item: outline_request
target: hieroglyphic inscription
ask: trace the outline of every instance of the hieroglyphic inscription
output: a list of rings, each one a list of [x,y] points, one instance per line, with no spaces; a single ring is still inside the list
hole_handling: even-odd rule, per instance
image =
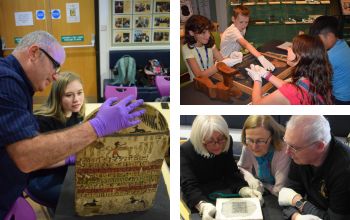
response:
[[[146,108],[146,114],[141,117],[142,122],[138,125],[121,131],[107,137],[101,138],[83,150],[77,155],[76,170],[76,213],[83,216],[120,213],[145,210],[152,207],[156,192],[160,176],[160,170],[164,156],[169,146],[169,131],[166,121],[159,111],[146,105],[141,108]]]

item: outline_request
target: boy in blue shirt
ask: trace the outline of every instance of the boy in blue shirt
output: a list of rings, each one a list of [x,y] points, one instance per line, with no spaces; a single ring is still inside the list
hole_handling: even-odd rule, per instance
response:
[[[321,39],[325,47],[328,52],[328,57],[332,66],[333,70],[332,85],[333,83],[333,94],[335,98],[334,104],[343,104],[345,105],[350,104],[350,64],[349,60],[350,54],[350,48],[344,39],[339,39],[339,35],[338,28],[339,27],[337,18],[330,16],[319,16],[314,22],[311,26],[309,30],[309,34],[314,36],[318,35]]]

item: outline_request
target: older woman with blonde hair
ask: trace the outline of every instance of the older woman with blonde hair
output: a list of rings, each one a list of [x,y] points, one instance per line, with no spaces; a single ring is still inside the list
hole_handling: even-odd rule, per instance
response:
[[[280,190],[286,182],[289,169],[290,159],[286,153],[285,155],[286,147],[283,138],[285,132],[285,128],[282,125],[278,124],[272,116],[256,115],[247,117],[242,130],[241,140],[243,144],[242,154],[238,163],[238,166],[244,175],[245,180],[248,182],[249,186],[263,193],[265,188],[273,195],[277,196]]]
[[[184,200],[191,209],[200,213],[205,220],[214,219],[216,211],[215,206],[210,202],[215,202],[211,196],[213,193],[217,195],[224,195],[235,196],[231,194],[244,197],[256,197],[260,199],[261,203],[263,202],[261,193],[259,191],[249,188],[235,162],[233,156],[233,144],[232,139],[229,134],[229,129],[224,117],[217,115],[198,115],[195,119],[192,125],[192,129],[190,137],[188,141],[181,145],[180,152],[180,182]]]

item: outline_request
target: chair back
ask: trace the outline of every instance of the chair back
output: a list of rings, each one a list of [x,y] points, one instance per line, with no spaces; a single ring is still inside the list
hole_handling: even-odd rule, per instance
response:
[[[117,97],[120,99],[122,99],[130,95],[133,95],[136,99],[137,97],[137,88],[136,86],[130,87],[116,86],[106,85],[105,90],[105,99],[107,99],[111,97]]]
[[[48,203],[48,202],[43,201],[39,199],[33,194],[31,192],[28,188],[26,188],[22,191],[24,191],[26,195],[28,195],[29,198],[33,201],[43,206],[50,208],[55,209],[56,205]]]
[[[159,92],[162,97],[165,96],[170,96],[170,76],[156,76],[155,83],[157,88]]]
[[[14,220],[21,219],[32,220],[36,220],[36,216],[35,212],[29,203],[22,197],[18,197],[14,204],[12,206],[10,210],[5,217],[4,220],[9,220],[16,219]]]

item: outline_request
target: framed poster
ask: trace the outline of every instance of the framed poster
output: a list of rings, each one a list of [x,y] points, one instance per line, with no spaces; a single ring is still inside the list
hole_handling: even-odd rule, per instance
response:
[[[153,16],[153,28],[170,28],[170,14],[157,14]]]
[[[149,29],[139,30],[141,29],[134,29],[133,36],[133,42],[136,43],[150,43],[151,37],[151,30]]]
[[[170,1],[168,0],[154,0],[154,13],[170,13]]]
[[[113,29],[127,28],[131,28],[131,24],[132,16],[130,15],[116,15],[114,16],[114,20],[113,25],[114,23]]]
[[[151,16],[149,15],[135,15],[133,16],[134,24],[134,28],[151,28]]]
[[[119,30],[114,30],[113,33],[113,44],[124,44],[131,43],[131,39],[132,35],[131,34],[131,30],[123,30],[117,29]]]
[[[342,14],[345,15],[350,15],[350,0],[340,0],[342,10]]]
[[[169,38],[170,38],[169,34],[169,30],[159,29],[155,29],[153,32],[153,42],[160,43],[169,43]]]
[[[170,26],[170,0],[110,0],[111,9],[112,15],[110,28],[111,32],[111,46],[135,46],[153,43],[155,45],[169,44]],[[190,0],[185,1],[190,2]]]
[[[114,0],[114,14],[130,14],[131,12],[131,1],[129,0]]]
[[[138,13],[147,14],[151,14],[152,10],[151,8],[152,4],[152,1],[150,0],[135,0],[134,3],[134,14],[140,14]]]

